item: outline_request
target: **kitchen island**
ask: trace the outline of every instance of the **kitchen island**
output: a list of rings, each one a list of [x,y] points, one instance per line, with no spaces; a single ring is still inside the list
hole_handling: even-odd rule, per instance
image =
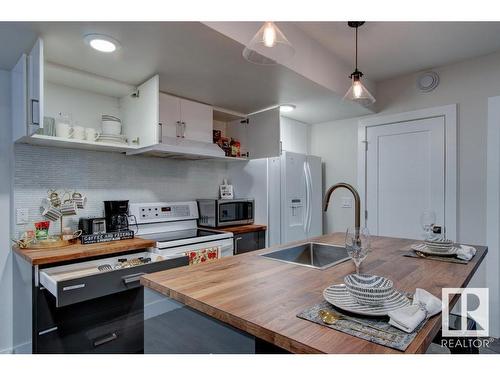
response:
[[[159,272],[143,276],[140,282],[146,287],[150,288],[195,310],[253,336],[257,339],[293,353],[402,353],[398,351],[295,317],[298,313],[322,301],[322,291],[330,285],[342,283],[344,276],[354,272],[354,264],[349,261],[321,270],[278,261],[259,256],[274,249],[288,247],[289,244],[222,259],[217,261]],[[441,289],[447,287],[465,287],[488,252],[485,246],[476,246],[478,251],[474,258],[466,265],[402,256],[416,240],[381,237],[372,237],[372,251],[361,267],[362,272],[384,276],[393,280],[396,288],[413,293],[418,286],[441,298]],[[442,326],[440,313],[428,321],[404,353],[424,353]],[[343,246],[344,232],[312,238],[312,241]],[[454,304],[459,297],[455,296],[449,303]]]

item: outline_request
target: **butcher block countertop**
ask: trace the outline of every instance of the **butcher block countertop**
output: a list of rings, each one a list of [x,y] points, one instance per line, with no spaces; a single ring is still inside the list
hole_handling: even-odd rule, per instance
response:
[[[330,285],[343,282],[344,276],[355,271],[353,262],[348,261],[324,270],[319,270],[277,261],[260,256],[271,248],[221,259],[217,261],[164,271],[143,276],[141,280],[142,284],[201,312],[293,353],[402,353],[398,351],[295,317],[298,313],[322,301],[322,291]],[[441,289],[447,287],[465,287],[487,253],[487,247],[477,245],[478,253],[467,265],[402,256],[416,240],[412,240],[383,237],[372,237],[372,251],[361,266],[361,272],[385,276],[393,280],[396,288],[413,293],[416,287],[423,288],[441,298]],[[441,314],[429,320],[404,353],[424,353],[441,327]],[[311,239],[317,242],[329,243],[343,246],[345,233],[336,233]],[[450,303],[454,304],[458,298],[454,298]]]
[[[267,227],[266,225],[254,224],[251,224],[247,225],[243,225],[227,227],[219,228],[219,230],[231,232],[234,234],[240,234],[254,232],[260,231],[264,231],[268,228]]]
[[[41,265],[81,259],[104,255],[108,255],[147,248],[155,246],[155,241],[147,240],[137,237],[133,239],[120,240],[102,243],[83,245],[79,243],[59,248],[39,249],[22,249],[17,246],[13,246],[13,250],[27,261],[33,265]]]

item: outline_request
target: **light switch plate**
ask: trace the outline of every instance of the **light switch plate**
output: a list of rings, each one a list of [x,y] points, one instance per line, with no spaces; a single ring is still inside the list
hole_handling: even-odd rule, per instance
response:
[[[352,202],[352,198],[348,197],[342,197],[341,203],[341,207],[344,208],[352,208],[353,203]]]
[[[18,208],[16,211],[16,224],[27,224],[29,221],[29,210],[26,208]]]

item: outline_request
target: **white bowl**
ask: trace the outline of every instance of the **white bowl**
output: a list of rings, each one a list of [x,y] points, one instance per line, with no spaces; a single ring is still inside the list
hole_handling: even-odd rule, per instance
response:
[[[381,276],[361,274],[350,274],[345,277],[344,281],[347,290],[356,301],[361,304],[373,306],[382,305],[393,292],[393,282],[390,280]]]
[[[116,135],[120,135],[121,133],[122,126],[120,122],[108,120],[103,120],[102,123],[102,133],[107,134]]]

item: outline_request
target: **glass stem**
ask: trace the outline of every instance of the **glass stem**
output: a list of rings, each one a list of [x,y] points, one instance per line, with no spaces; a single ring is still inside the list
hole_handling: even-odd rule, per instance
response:
[[[356,274],[360,274],[360,265],[356,263],[355,262]]]

